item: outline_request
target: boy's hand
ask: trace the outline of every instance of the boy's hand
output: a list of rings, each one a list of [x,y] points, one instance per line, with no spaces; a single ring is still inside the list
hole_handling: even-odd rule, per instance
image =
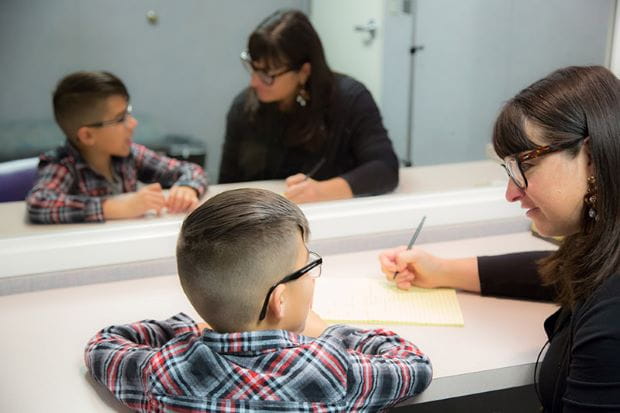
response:
[[[169,192],[166,201],[166,206],[169,213],[179,213],[193,210],[198,204],[198,198],[196,190],[188,186],[173,186]]]
[[[197,323],[197,325],[198,329],[202,332],[205,329],[211,329],[211,327],[205,322],[200,322],[202,323]]]
[[[135,193],[124,194],[119,196],[108,199],[102,204],[104,219],[112,219],[133,218],[140,217],[150,210],[154,210],[159,214],[161,210],[165,205],[165,201],[161,186],[158,182],[145,186]]]
[[[328,326],[326,322],[319,317],[313,310],[310,310],[307,317],[304,330],[303,329],[302,334],[311,337],[315,338],[319,337]]]

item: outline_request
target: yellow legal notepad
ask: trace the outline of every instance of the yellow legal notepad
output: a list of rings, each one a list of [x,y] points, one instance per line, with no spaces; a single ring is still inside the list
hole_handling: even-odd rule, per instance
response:
[[[352,278],[346,277],[323,277],[316,280],[313,309],[325,320],[336,322],[344,322],[378,324],[436,325],[441,326],[463,326],[464,322],[459,303],[454,289],[424,289],[415,287],[407,291],[400,290],[393,284],[377,276],[377,278],[361,277]]]

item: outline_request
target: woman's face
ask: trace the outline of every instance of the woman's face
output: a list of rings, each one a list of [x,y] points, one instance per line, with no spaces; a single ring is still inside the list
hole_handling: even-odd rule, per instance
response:
[[[309,75],[309,63],[304,64],[300,70],[287,70],[286,67],[274,69],[264,69],[265,65],[264,62],[253,62],[253,66],[255,71],[251,73],[250,86],[255,92],[260,102],[267,103],[279,102],[289,104],[293,102],[300,86],[305,83]],[[271,85],[265,82],[257,72],[261,71],[273,77],[273,82]]]
[[[566,150],[560,151],[522,162],[522,170],[527,179],[528,183],[526,190],[519,189],[512,180],[509,180],[505,196],[509,202],[520,202],[522,208],[527,210],[527,215],[533,222],[540,233],[546,236],[565,236],[577,233],[581,227],[582,212],[584,207],[584,199],[587,189],[587,178],[592,174],[588,151],[587,141],[580,148],[578,154],[574,157]],[[546,145],[537,137],[539,134],[537,128],[528,125],[526,132],[530,140],[539,145]]]

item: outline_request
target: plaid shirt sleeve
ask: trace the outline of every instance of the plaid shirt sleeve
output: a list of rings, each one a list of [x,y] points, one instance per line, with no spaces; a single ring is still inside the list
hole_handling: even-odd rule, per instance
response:
[[[89,222],[103,222],[102,198],[85,195],[74,195],[70,194],[72,188],[75,184],[75,174],[64,164],[52,162],[47,163],[41,162],[38,171],[38,180],[26,198],[29,219],[35,223],[66,223]]]
[[[143,410],[147,409],[147,400],[142,377],[142,368],[157,351],[161,347],[174,338],[187,334],[199,335],[200,331],[194,321],[184,313],[180,313],[164,321],[146,320],[128,325],[112,326],[102,330],[89,341],[85,349],[85,363],[94,379],[109,389],[116,398],[132,409]]]
[[[373,411],[382,410],[421,392],[429,386],[432,378],[432,367],[429,359],[413,343],[409,342],[392,332],[381,329],[371,330],[364,330],[342,325],[336,325],[328,328],[320,337],[339,340],[348,350],[350,360],[350,364],[348,372],[347,411]]]
[[[198,165],[160,155],[142,145],[136,144],[132,144],[132,151],[136,164],[138,180],[147,183],[152,183],[159,182],[164,188],[168,188],[172,186],[187,186],[195,189],[200,198],[205,192],[207,187],[207,177],[203,169]]]

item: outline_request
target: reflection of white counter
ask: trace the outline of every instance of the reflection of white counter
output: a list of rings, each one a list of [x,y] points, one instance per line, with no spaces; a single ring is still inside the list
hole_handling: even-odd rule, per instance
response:
[[[127,411],[87,378],[82,356],[85,343],[98,329],[111,324],[126,323],[147,318],[162,319],[182,310],[195,317],[195,313],[183,295],[176,276],[157,277],[43,291],[0,297],[0,329],[6,333],[0,343],[0,353],[5,355],[3,368],[0,373],[0,412],[64,412],[69,411],[92,412]],[[524,385],[532,383],[533,365],[539,350],[545,342],[542,322],[554,309],[553,305],[521,301],[486,298],[459,292],[458,297],[463,312],[465,327],[386,326],[416,343],[433,361],[434,379],[429,389],[412,402],[423,402]],[[534,249],[548,249],[551,245],[524,232],[505,235],[423,245],[428,250],[442,256],[466,256],[479,253],[498,253]],[[376,268],[380,277],[376,251],[325,256],[323,277],[357,276],[361,269]]]
[[[423,214],[428,215],[427,227],[519,217],[523,215],[518,206],[506,203],[503,197],[506,180],[505,173],[496,163],[489,161],[463,163],[402,169],[399,188],[394,193],[382,196],[302,205],[303,209],[310,221],[314,240],[400,230],[414,226]],[[176,238],[183,216],[179,215],[134,220],[112,221],[102,224],[34,225],[25,222],[25,203],[19,202],[0,204],[0,277],[4,277],[64,271],[73,269],[159,259],[173,257]],[[229,189],[241,187],[260,187],[282,192],[285,186],[279,180],[238,184],[213,185],[209,189],[207,197]]]

